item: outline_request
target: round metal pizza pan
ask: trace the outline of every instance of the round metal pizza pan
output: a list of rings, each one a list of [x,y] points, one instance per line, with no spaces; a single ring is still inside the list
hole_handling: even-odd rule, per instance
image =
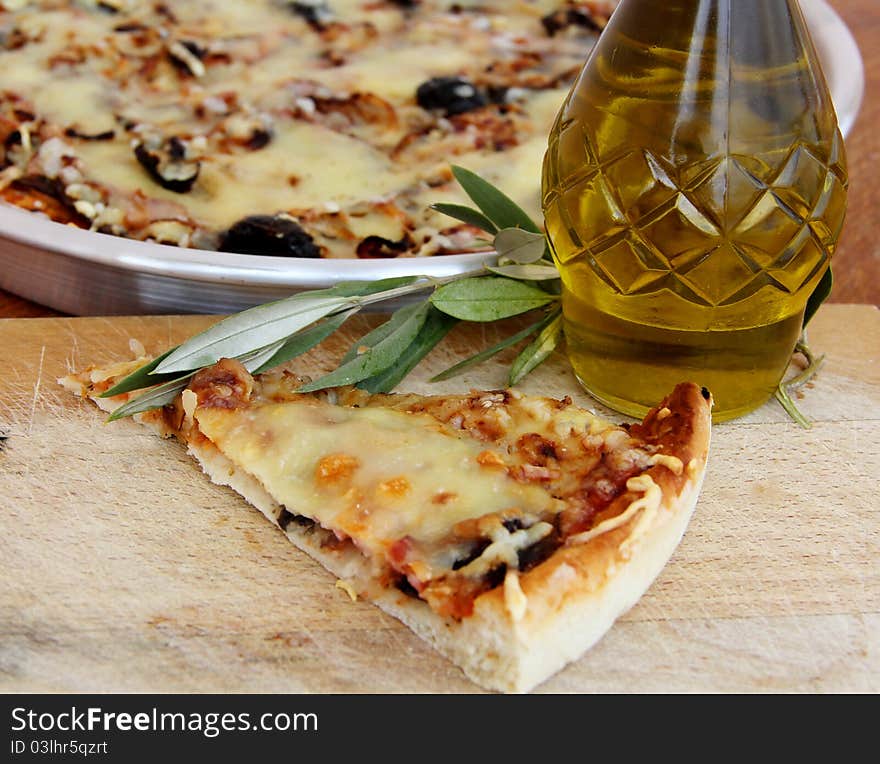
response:
[[[309,260],[221,253],[136,241],[62,225],[0,202],[0,288],[55,309],[73,315],[101,315],[191,313],[228,313],[305,290],[324,287],[342,280],[372,279],[419,274],[442,277],[470,271],[492,257],[491,253],[380,260]],[[849,131],[859,111],[864,89],[864,72],[861,56],[848,27],[824,0],[801,0],[829,85],[844,135]]]

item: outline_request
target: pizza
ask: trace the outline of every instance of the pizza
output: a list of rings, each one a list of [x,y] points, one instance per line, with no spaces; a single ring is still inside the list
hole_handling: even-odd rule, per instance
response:
[[[312,393],[298,393],[305,380],[288,364],[253,376],[236,360],[224,359],[198,372],[173,403],[134,417],[163,436],[178,438],[214,482],[237,491],[301,548],[326,567],[353,596],[365,598],[402,621],[484,688],[517,693],[530,690],[586,651],[640,598],[673,553],[690,519],[705,473],[710,435],[711,394],[692,383],[681,383],[638,424],[614,425],[564,399],[525,395],[513,389],[472,391],[458,395],[372,394],[349,386]],[[101,368],[92,367],[60,380],[65,387],[110,412],[130,396],[99,397],[119,380],[151,360],[144,356]]]
[[[164,244],[240,253],[313,258],[388,258],[461,252],[487,246],[476,229],[429,210],[429,203],[465,201],[450,174],[449,163],[465,166],[497,185],[538,218],[540,169],[548,132],[569,88],[615,3],[604,0],[489,0],[456,2],[429,0],[0,0],[0,199],[85,229]]]

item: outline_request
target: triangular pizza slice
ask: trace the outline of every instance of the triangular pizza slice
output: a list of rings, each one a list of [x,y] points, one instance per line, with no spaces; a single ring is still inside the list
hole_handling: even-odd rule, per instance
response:
[[[197,373],[174,403],[134,417],[162,434],[180,439],[214,482],[231,487],[354,591],[403,621],[484,688],[520,692],[530,690],[588,649],[641,597],[674,551],[688,523],[703,480],[709,447],[711,395],[692,383],[682,383],[639,424],[615,426],[564,399],[527,396],[513,390],[473,391],[463,395],[372,395],[352,387],[307,394],[297,392],[304,380],[285,366],[252,377],[238,361],[225,359]],[[64,386],[111,411],[130,397],[99,398],[100,394],[150,358],[93,369],[61,379]]]

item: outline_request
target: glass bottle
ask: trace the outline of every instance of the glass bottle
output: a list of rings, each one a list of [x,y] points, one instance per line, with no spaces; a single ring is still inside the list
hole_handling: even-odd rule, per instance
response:
[[[740,415],[766,402],[783,376],[800,333],[806,301],[828,267],[845,217],[847,181],[844,147],[831,99],[797,0],[622,0],[569,94],[552,129],[544,161],[542,198],[547,230],[562,277],[566,343],[573,368],[587,391],[620,412],[641,416],[680,381],[693,380],[714,392],[716,422]]]

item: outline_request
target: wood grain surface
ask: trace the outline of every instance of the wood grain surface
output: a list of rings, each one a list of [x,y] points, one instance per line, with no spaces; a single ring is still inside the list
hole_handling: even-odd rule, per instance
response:
[[[352,602],[327,574],[233,492],[211,484],[180,446],[127,421],[107,425],[92,404],[76,399],[57,385],[57,377],[86,365],[129,357],[128,338],[137,337],[154,353],[205,326],[211,319],[166,317],[0,320],[0,533],[0,691],[469,692],[478,689],[405,627],[366,602]],[[880,687],[880,514],[876,488],[880,457],[880,311],[866,306],[828,305],[821,309],[810,332],[813,349],[829,354],[824,369],[799,403],[815,425],[804,431],[790,421],[774,401],[743,419],[715,427],[707,478],[692,522],[672,560],[640,602],[589,653],[540,687],[545,692],[877,692]],[[433,372],[496,337],[492,328],[457,330],[407,382],[404,389],[437,392],[502,386],[502,366],[491,364],[438,386],[423,381]],[[573,396],[577,403],[596,407],[577,387],[565,360],[559,353],[522,385],[526,392]],[[299,371],[316,374],[334,363],[351,337],[335,337],[299,363]],[[368,318],[351,328],[362,333]]]
[[[834,302],[880,305],[880,227],[877,222],[880,205],[880,184],[876,181],[880,166],[880,40],[880,2],[876,0],[828,0],[849,26],[861,51],[864,60],[866,79],[866,92],[861,112],[846,142],[850,177],[847,220],[834,260],[835,285],[831,297]],[[20,299],[0,290],[0,317],[54,316],[59,314],[51,309]]]

